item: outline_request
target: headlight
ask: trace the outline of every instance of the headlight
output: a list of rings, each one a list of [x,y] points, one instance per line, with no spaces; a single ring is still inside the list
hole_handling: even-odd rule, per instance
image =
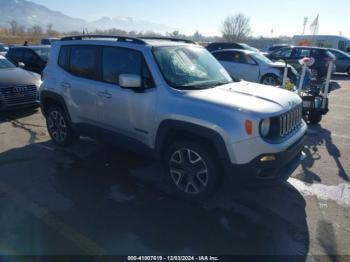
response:
[[[270,129],[270,119],[265,119],[261,121],[260,126],[260,133],[262,137],[266,137],[269,133]]]

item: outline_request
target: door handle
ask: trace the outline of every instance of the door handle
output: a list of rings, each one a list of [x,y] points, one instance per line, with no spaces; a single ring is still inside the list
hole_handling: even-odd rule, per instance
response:
[[[111,95],[108,91],[104,90],[106,91],[100,91],[98,92],[98,96],[106,98],[110,99],[108,98],[112,98],[112,93]]]
[[[72,86],[67,82],[61,82],[61,87],[65,88],[69,88]]]

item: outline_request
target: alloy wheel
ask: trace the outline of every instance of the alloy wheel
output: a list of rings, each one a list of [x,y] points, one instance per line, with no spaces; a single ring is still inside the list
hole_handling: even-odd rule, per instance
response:
[[[265,77],[262,83],[263,84],[265,85],[276,86],[278,85],[278,82],[276,78],[272,76],[269,76]]]
[[[63,143],[67,137],[67,125],[65,119],[61,113],[58,111],[54,110],[50,112],[48,119],[48,128],[51,135],[54,140],[59,143]]]
[[[177,188],[183,192],[187,194],[198,194],[204,191],[208,184],[209,173],[206,162],[204,160],[198,153],[191,149],[185,148],[181,148],[174,152],[171,157],[169,162],[170,172],[171,177]]]

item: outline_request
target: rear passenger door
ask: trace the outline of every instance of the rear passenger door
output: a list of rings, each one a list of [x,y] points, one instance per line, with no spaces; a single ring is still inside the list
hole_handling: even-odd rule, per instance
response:
[[[58,63],[63,70],[57,76],[57,82],[67,104],[70,115],[74,123],[81,124],[95,125],[98,121],[98,117],[96,114],[96,87],[99,83],[98,80],[100,76],[99,65],[100,57],[99,48],[95,46],[81,45],[79,46],[66,46],[61,47]]]

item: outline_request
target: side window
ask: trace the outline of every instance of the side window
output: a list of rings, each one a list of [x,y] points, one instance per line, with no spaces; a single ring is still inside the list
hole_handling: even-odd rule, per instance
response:
[[[38,59],[38,57],[34,54],[32,50],[24,50],[24,59],[27,61],[34,61]]]
[[[104,47],[102,54],[102,77],[103,81],[116,84],[119,84],[119,76],[122,74],[133,74],[142,75],[143,58],[140,52],[123,48],[109,47]]]
[[[292,53],[292,49],[290,48],[283,48],[279,50],[274,53],[275,56],[288,58],[289,57],[290,57]]]
[[[98,75],[98,48],[94,46],[73,46],[71,47],[70,58],[70,72],[75,75],[81,77],[91,79],[97,79]]]
[[[232,57],[232,53],[231,52],[223,51],[222,52],[218,52],[213,54],[213,55],[217,60],[222,61],[232,62],[233,61]]]
[[[246,59],[246,63],[252,65],[256,65],[257,64],[254,59],[252,59],[249,55],[245,55]]]
[[[293,57],[309,57],[311,54],[311,50],[309,49],[300,48],[296,48],[293,53]]]
[[[60,66],[64,69],[68,71],[69,71],[69,52],[70,48],[67,46],[62,46],[60,49],[60,51],[58,61],[59,66]]]
[[[346,51],[346,42],[344,41],[339,41],[338,45],[338,49],[344,51]]]
[[[17,49],[12,49],[12,57],[16,59],[22,59],[23,57],[23,50],[19,48],[15,48]]]
[[[342,54],[336,51],[333,51],[332,54],[337,58],[335,59],[340,59],[345,58],[345,55]]]

